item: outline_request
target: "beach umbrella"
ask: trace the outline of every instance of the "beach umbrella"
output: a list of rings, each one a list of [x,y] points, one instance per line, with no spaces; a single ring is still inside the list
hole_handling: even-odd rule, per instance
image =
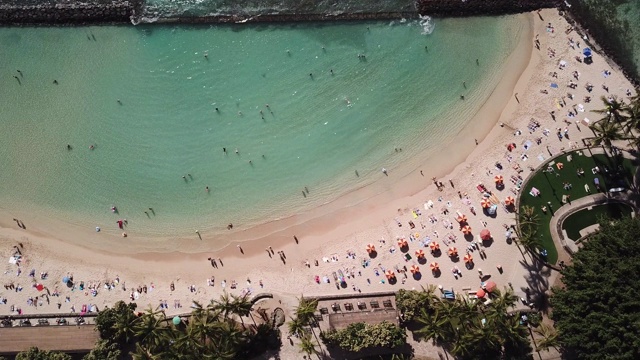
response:
[[[507,145],[507,150],[510,151],[511,151],[516,148],[516,144],[515,143],[511,143]]]
[[[462,228],[462,232],[466,235],[471,234],[472,230],[470,226],[467,225]]]
[[[402,247],[406,247],[408,246],[408,242],[403,238],[399,238],[397,242],[399,247],[404,248]]]
[[[433,243],[432,241],[429,245],[431,249],[431,251],[435,251],[439,249],[439,245],[438,243],[434,241]]]
[[[481,201],[481,207],[484,209],[489,208],[491,206],[491,202],[486,198],[483,198]]]
[[[395,278],[395,273],[391,270],[387,270],[385,274],[385,276],[389,279]]]
[[[410,272],[413,274],[419,273],[420,271],[419,272],[419,267],[416,265],[412,265],[410,268]]]
[[[488,281],[486,282],[485,282],[483,287],[485,290],[485,291],[490,293],[494,291],[495,290],[497,286],[495,282],[493,281]]]
[[[462,223],[466,223],[467,221],[467,217],[464,215],[459,215],[456,220],[458,221],[456,222],[458,222],[462,224]]]
[[[178,325],[181,323],[181,318],[178,316],[174,316],[172,320],[173,324],[177,326]]]
[[[502,175],[496,175],[494,179],[495,183],[499,184],[503,183],[503,179],[504,180]]]
[[[420,237],[420,233],[416,232],[414,235],[415,239],[419,239]]]
[[[67,284],[69,281],[70,280],[69,277],[65,276],[62,278],[62,282],[65,284]]]
[[[476,296],[479,298],[483,298],[486,294],[484,290],[483,289],[479,289],[476,293]]]
[[[415,255],[419,258],[424,258],[425,255],[423,250],[419,249],[420,250],[415,251]]]
[[[483,229],[480,233],[480,238],[483,240],[490,240],[491,238],[491,234],[489,230],[487,229]]]
[[[374,245],[372,244],[368,244],[366,248],[367,252],[370,253],[375,252],[376,250]]]
[[[41,284],[36,284],[36,286],[35,286],[38,291],[42,291],[44,288],[45,287]]]
[[[457,256],[458,252],[457,248],[455,247],[450,247],[448,250],[448,254],[451,256]]]
[[[430,265],[430,269],[433,271],[438,271],[439,269],[439,264],[436,262],[432,262]]]
[[[515,199],[513,197],[509,196],[505,199],[505,204],[506,206],[510,206],[514,205],[515,201]]]
[[[473,262],[473,258],[471,254],[466,254],[463,259],[465,263],[469,263]]]

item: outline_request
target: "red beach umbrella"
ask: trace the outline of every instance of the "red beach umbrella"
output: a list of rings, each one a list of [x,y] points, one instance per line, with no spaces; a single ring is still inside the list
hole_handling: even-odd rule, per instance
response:
[[[463,259],[465,263],[469,263],[473,262],[473,258],[471,254],[466,254]]]
[[[44,288],[45,287],[41,284],[36,284],[36,286],[35,286],[38,291],[42,291]]]
[[[387,270],[385,274],[388,279],[395,278],[395,273],[391,270]]]
[[[399,238],[401,239],[398,239],[397,243],[399,247],[403,248],[408,246],[408,242],[403,238]]]
[[[500,184],[504,182],[503,181],[504,179],[502,175],[496,175],[494,179],[494,180],[496,184]]]
[[[367,252],[370,253],[375,252],[376,250],[374,245],[372,244],[368,244],[366,248]]]
[[[488,199],[484,198],[483,198],[481,202],[481,207],[485,209],[490,207],[491,206],[491,202]]]
[[[448,250],[448,254],[451,256],[457,256],[458,254],[458,252],[457,248],[453,247],[450,247]]]
[[[491,238],[491,234],[489,230],[488,229],[484,229],[480,232],[480,236],[482,240],[490,240]]]
[[[495,290],[497,286],[495,282],[493,281],[487,281],[484,285],[484,287],[485,291],[490,293],[494,291]]]
[[[515,199],[513,197],[509,196],[505,199],[505,204],[506,206],[510,206],[514,205],[515,201]]]
[[[463,234],[467,235],[471,234],[472,230],[470,226],[467,225],[462,228],[462,230]]]
[[[418,258],[424,258],[425,256],[424,251],[420,249],[416,251],[415,254]]]
[[[461,215],[459,216],[458,216],[456,220],[461,224],[464,223],[468,222],[467,221],[467,217],[465,215]]]
[[[434,241],[429,244],[431,251],[435,251],[439,249],[440,248],[438,243]]]
[[[436,262],[432,262],[430,265],[430,269],[433,271],[438,271],[439,269],[439,264]]]
[[[410,268],[410,272],[413,274],[419,273],[420,271],[418,266],[414,265],[413,264]]]

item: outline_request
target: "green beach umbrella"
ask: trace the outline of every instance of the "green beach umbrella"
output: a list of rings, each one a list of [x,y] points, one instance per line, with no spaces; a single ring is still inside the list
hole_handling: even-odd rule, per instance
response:
[[[173,324],[175,325],[179,325],[181,322],[181,318],[179,316],[175,316],[172,320]]]

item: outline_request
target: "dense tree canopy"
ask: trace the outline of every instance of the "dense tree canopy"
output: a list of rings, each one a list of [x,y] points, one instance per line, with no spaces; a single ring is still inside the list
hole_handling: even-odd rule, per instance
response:
[[[592,236],[584,243],[584,247],[574,255],[572,265],[563,270],[565,289],[555,289],[551,301],[555,325],[559,332],[559,340],[563,348],[580,359],[640,359],[640,299],[637,292],[640,287],[640,249],[638,238],[640,231],[640,219],[624,219],[614,223],[607,221],[601,224],[600,231]]]
[[[28,350],[20,353],[16,356],[15,360],[71,360],[72,358],[68,355],[64,353],[47,351],[45,350],[40,350],[35,347],[33,347]]]
[[[342,349],[353,352],[357,352],[367,348],[380,347],[394,348],[406,344],[406,331],[391,323],[384,321],[378,324],[353,323],[348,325],[345,329],[329,331],[322,334],[322,339],[326,344],[339,347]]]

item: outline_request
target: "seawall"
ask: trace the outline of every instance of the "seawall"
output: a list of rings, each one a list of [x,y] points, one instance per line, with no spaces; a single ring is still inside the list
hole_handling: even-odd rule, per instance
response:
[[[36,24],[49,25],[82,24],[91,23],[129,23],[130,19],[140,13],[142,5],[142,1],[116,1],[106,2],[68,2],[64,3],[44,2],[36,4],[32,3],[5,3],[0,5],[0,25],[7,25]]]
[[[310,7],[309,11],[299,10],[289,13],[285,12],[241,15],[231,14],[161,18],[155,21],[162,23],[238,23],[271,22],[325,21],[348,20],[366,20],[414,18],[421,14],[433,16],[465,16],[519,13],[558,5],[559,0],[416,0],[415,10],[399,9],[395,11],[379,11],[367,12],[365,8],[361,10],[329,13],[319,13]],[[87,2],[74,1],[68,2],[59,0],[45,1],[13,1],[9,0],[0,5],[0,25],[38,24],[49,25],[92,23],[138,23],[144,8],[144,0],[94,0]]]
[[[482,15],[498,15],[519,13],[532,11],[544,8],[551,8],[560,6],[561,0],[417,0],[416,5],[418,12],[423,15],[442,17],[452,17],[456,16],[460,17]]]

